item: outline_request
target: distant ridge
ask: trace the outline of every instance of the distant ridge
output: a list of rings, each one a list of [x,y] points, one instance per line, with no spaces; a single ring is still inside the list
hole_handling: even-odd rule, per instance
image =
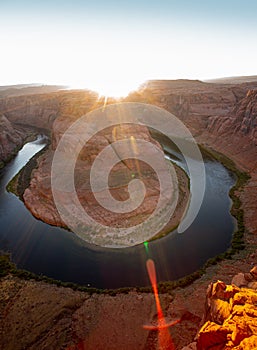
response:
[[[66,86],[54,85],[33,84],[18,84],[16,85],[0,86],[0,98],[11,96],[16,96],[34,94],[49,93],[68,88]]]
[[[20,84],[8,85],[4,85],[0,86],[0,90],[13,89],[13,88],[18,89],[20,89],[30,87],[43,86],[43,84],[37,83],[38,84],[34,83],[30,83],[32,84]]]
[[[241,76],[229,77],[213,79],[203,80],[203,82],[211,83],[226,84],[236,84],[252,82],[257,82],[257,75],[252,75],[254,76]]]

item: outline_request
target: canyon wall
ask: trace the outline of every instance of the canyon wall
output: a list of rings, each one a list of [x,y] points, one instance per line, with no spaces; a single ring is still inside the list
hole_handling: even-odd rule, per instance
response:
[[[45,94],[41,95],[32,95],[9,97],[0,100],[0,113],[5,115],[12,123],[18,123],[24,125],[34,126],[39,128],[50,129],[54,120],[58,116],[59,108],[59,102],[55,94]]]
[[[233,160],[238,168],[248,173],[251,177],[241,193],[238,193],[243,204],[245,225],[249,232],[257,234],[256,197],[257,199],[257,147],[256,143],[257,127],[256,115],[257,107],[257,82],[255,78],[253,81],[235,84],[205,83],[198,81],[151,81],[143,86],[139,91],[130,95],[127,100],[132,101],[134,100],[156,104],[161,107],[173,113],[183,121],[193,134],[198,142],[208,148],[213,148]],[[256,242],[254,237],[248,235],[247,240],[252,243]]]
[[[127,97],[124,101],[151,103],[162,107],[178,116],[189,128],[199,142],[208,147],[216,149],[235,161],[238,166],[251,174],[252,178],[240,195],[247,212],[245,219],[249,232],[257,233],[257,219],[255,213],[255,200],[257,193],[257,187],[256,126],[256,95],[257,81],[237,84],[220,84],[206,83],[199,81],[178,80],[176,81],[151,81],[147,83],[138,90]],[[38,169],[33,172],[30,188],[25,191],[24,198],[26,204],[36,217],[42,217],[39,208],[44,202],[45,210],[44,220],[52,224],[61,223],[57,213],[52,204],[50,184],[50,169],[52,156],[59,139],[72,122],[89,111],[104,106],[104,99],[99,99],[97,94],[87,91],[67,91],[63,90],[51,93],[23,96],[15,96],[0,99],[0,111],[10,122],[44,128],[52,131],[52,145],[48,153],[41,157]],[[92,158],[98,149],[97,143],[105,144],[112,134],[108,133],[90,148]],[[2,149],[7,147],[3,140]],[[114,103],[114,99],[107,102]],[[148,132],[144,131],[145,137]]]
[[[78,91],[62,90],[55,92],[42,94],[38,94],[15,96],[9,96],[4,98],[0,98],[0,113],[6,116],[10,122],[51,130],[55,119],[60,116],[66,115],[80,116],[86,113],[92,108],[102,104],[102,99],[98,100],[98,95],[89,91]]]
[[[256,89],[249,90],[245,96],[226,114],[223,116],[217,116],[210,118],[208,125],[207,132],[217,148],[221,148],[222,147],[228,150],[236,156],[241,159],[242,164],[253,170],[256,168],[257,134],[257,86]]]
[[[29,131],[16,126],[11,123],[4,115],[0,115],[0,168],[12,158],[22,146],[25,140],[29,133]]]
[[[199,81],[185,80],[180,80],[168,81],[163,80],[159,81],[150,81],[142,86],[137,92],[130,94],[126,99],[130,101],[136,100],[155,104],[171,112],[179,118],[197,135],[203,131],[209,124],[209,119],[215,116],[221,117],[227,114],[234,106],[238,102],[246,95],[250,88],[257,88],[257,82],[253,82],[238,84],[221,84],[207,83]]]
[[[9,349],[17,345],[18,338],[21,347],[42,349],[51,346],[73,349],[79,341],[82,345],[85,338],[94,348],[96,339],[101,339],[104,349],[112,348],[115,338],[120,349],[128,344],[126,339],[130,339],[132,349],[150,349],[157,335],[149,332],[143,334],[142,325],[155,317],[156,313],[153,296],[133,292],[127,295],[119,295],[115,298],[108,296],[89,295],[40,283],[20,281],[11,276],[1,280],[3,315],[1,344]],[[212,281],[222,278],[217,273],[217,269],[222,270],[227,280],[235,267],[239,271],[247,260],[249,264],[257,263],[256,236],[250,233],[257,233],[256,200],[257,196],[256,101],[257,82],[238,84],[210,84],[199,82],[177,81],[179,82],[150,82],[139,91],[129,96],[126,100],[153,103],[165,108],[181,118],[190,128],[200,143],[218,150],[234,160],[237,166],[251,175],[251,179],[239,194],[243,204],[245,225],[247,229],[245,236],[246,244],[251,247],[252,255],[245,251],[233,261],[224,261],[213,269]],[[99,105],[96,96],[83,92],[58,93],[48,94],[49,104],[43,99],[47,96],[11,98],[6,101],[0,101],[0,113],[5,112],[5,117],[1,117],[1,143],[6,150],[9,143],[15,147],[20,135],[16,133],[15,123],[26,124],[53,129],[52,149],[39,158],[38,168],[33,171],[30,186],[25,195],[31,202],[31,209],[35,208],[34,215],[40,217],[42,213],[36,209],[40,201],[45,208],[46,221],[56,223],[60,219],[52,214],[56,212],[50,204],[51,191],[49,187],[51,158],[58,141],[65,130],[76,118]],[[198,334],[197,341],[184,349],[207,349],[253,349],[257,348],[256,339],[256,274],[245,273],[233,279],[233,286],[220,282],[209,285],[205,306],[204,324]],[[181,349],[185,344],[185,338],[195,332],[204,306],[204,294],[210,277],[206,275],[186,289],[175,290],[173,303],[166,294],[161,303],[173,318],[176,308],[185,319],[170,331],[175,333],[177,327],[183,326],[174,336],[176,348]],[[104,312],[100,315],[96,314],[99,304]],[[102,134],[99,142],[106,142],[106,137]],[[48,104],[47,112],[43,111],[44,103]],[[106,327],[106,314],[109,318],[107,322],[110,327]],[[48,320],[42,323],[42,315]],[[148,138],[147,131],[141,131]],[[189,312],[185,312],[184,307],[188,307]],[[135,333],[134,324],[139,332]]]

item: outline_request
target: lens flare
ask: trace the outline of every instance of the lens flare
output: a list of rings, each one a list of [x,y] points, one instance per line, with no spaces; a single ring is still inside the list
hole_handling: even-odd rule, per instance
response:
[[[147,241],[145,241],[144,244],[145,249],[148,256],[149,250],[149,242]]]
[[[159,296],[158,291],[156,273],[155,264],[152,259],[148,259],[146,263],[147,270],[149,277],[153,290],[156,304],[157,312],[157,325],[144,325],[143,328],[147,330],[158,331],[158,345],[157,350],[176,350],[171,336],[169,332],[168,328],[180,322],[180,320],[176,320],[171,322],[167,322],[165,318],[162,310]]]

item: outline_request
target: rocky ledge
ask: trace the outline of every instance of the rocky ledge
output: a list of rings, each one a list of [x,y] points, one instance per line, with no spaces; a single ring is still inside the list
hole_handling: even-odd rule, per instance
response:
[[[114,296],[110,293],[92,293],[76,291],[69,288],[59,287],[42,282],[20,279],[10,274],[0,279],[0,348],[7,350],[32,349],[67,350],[85,349],[112,350],[120,349],[133,350],[160,350],[158,346],[158,330],[143,329],[144,325],[155,324],[157,315],[154,297],[152,293],[144,293],[133,290],[124,292],[116,291]],[[222,269],[215,267],[210,267],[206,275],[186,288],[179,288],[170,294],[160,294],[160,301],[167,321],[181,320],[169,329],[174,346],[162,350],[253,350],[257,348],[257,292],[256,288],[257,278],[257,267],[252,268],[250,273],[238,273],[232,279],[236,284],[228,284],[218,281],[209,284],[209,280],[216,276],[221,277],[226,281],[232,278],[231,272],[240,270],[240,265],[245,271],[250,262],[244,266],[238,261],[225,261]]]
[[[208,286],[205,307],[205,313],[203,319],[203,324],[196,337],[196,341],[187,346],[183,350],[195,349],[200,350],[228,350],[232,349],[237,350],[257,349],[257,265],[248,273],[240,273],[234,276],[230,285],[226,285],[223,281],[219,281],[212,283]]]

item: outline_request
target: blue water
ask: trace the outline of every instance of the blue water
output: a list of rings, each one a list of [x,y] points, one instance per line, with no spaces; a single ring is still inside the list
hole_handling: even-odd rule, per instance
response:
[[[39,136],[38,140],[25,145],[15,158],[4,168],[0,172],[0,249],[10,252],[13,260],[18,267],[64,281],[70,281],[98,288],[115,288],[127,286],[142,286],[149,285],[148,275],[145,268],[146,252],[143,245],[122,249],[107,249],[91,246],[78,238],[71,232],[48,225],[34,218],[19,199],[11,193],[7,193],[5,188],[10,179],[20,170],[32,156],[45,146],[46,142],[44,136]],[[163,238],[149,243],[149,256],[154,259],[156,264],[158,281],[172,280],[182,277],[195,271],[204,264],[206,260],[224,251],[229,247],[234,227],[234,220],[230,213],[231,201],[228,195],[230,189],[234,183],[234,178],[220,163],[207,159],[205,163],[206,175],[206,190],[204,200],[197,218],[188,230],[184,234],[179,234],[175,231]],[[175,161],[183,167],[183,159]],[[175,151],[174,153],[179,159],[179,155]]]

